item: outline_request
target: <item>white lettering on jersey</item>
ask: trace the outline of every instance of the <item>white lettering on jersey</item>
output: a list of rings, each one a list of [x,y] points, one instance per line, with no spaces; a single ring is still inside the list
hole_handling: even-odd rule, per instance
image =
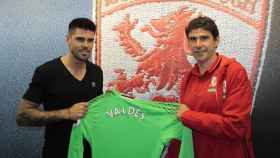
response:
[[[139,108],[131,106],[126,107],[128,108],[122,107],[114,107],[107,111],[105,114],[111,118],[115,118],[115,117],[127,115],[127,116],[137,118],[141,120],[145,119],[144,118],[144,112]]]

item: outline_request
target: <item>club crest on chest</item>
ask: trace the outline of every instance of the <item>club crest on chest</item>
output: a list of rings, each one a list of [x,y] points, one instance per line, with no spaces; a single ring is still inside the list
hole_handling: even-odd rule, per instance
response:
[[[213,76],[211,80],[208,88],[208,92],[213,93],[217,92],[216,91],[217,83],[217,77],[215,76]]]

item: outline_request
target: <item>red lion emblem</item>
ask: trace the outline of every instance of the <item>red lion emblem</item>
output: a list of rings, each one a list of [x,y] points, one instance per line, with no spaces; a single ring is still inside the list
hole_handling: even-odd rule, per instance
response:
[[[192,66],[188,61],[186,57],[186,52],[184,48],[185,35],[184,30],[193,13],[186,7],[181,7],[178,11],[170,13],[157,19],[150,20],[150,24],[146,25],[141,28],[141,32],[146,32],[156,40],[153,48],[149,50],[145,50],[141,45],[131,34],[132,31],[138,23],[138,19],[130,20],[130,16],[126,15],[120,23],[112,29],[118,33],[118,40],[125,53],[131,56],[134,60],[138,62],[135,74],[129,79],[125,70],[117,68],[113,70],[116,74],[116,79],[108,83],[106,87],[116,87],[121,92],[132,96],[133,90],[139,93],[144,93],[149,92],[149,86],[152,84],[157,91],[165,88],[168,91],[173,88],[181,77],[183,73],[190,70]],[[169,101],[173,101],[176,97],[171,95],[165,96],[157,94],[151,98],[154,100]]]

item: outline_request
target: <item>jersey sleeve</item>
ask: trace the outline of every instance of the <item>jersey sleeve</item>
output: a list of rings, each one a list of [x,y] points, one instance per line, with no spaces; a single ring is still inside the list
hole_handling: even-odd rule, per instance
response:
[[[193,140],[192,137],[192,130],[186,127],[184,128],[183,129],[181,139],[181,143],[179,155],[179,158],[194,158]]]
[[[25,99],[39,104],[42,103],[44,94],[45,86],[46,88],[48,79],[46,73],[41,67],[37,67],[33,75],[32,80],[30,83],[28,88],[23,96],[23,99]]]
[[[98,119],[98,112],[96,112],[97,106],[94,105],[101,100],[102,102],[102,98],[106,95],[101,95],[89,101],[89,108],[87,114],[75,124],[74,123],[72,127],[70,139],[68,151],[68,158],[78,158],[91,157],[92,152],[92,145],[91,147],[92,139],[92,135],[94,135],[94,133],[91,125],[96,123],[96,119]]]
[[[206,113],[202,112],[198,112],[190,110],[183,113],[181,119],[184,124],[194,130],[196,130],[208,135],[225,138],[235,139],[244,139],[248,131],[250,123],[250,115],[252,104],[252,95],[251,84],[247,76],[245,69],[240,66],[234,66],[228,68],[228,73],[226,77],[227,83],[227,95],[221,106],[222,106],[221,114]]]
[[[74,124],[72,128],[70,140],[68,151],[68,158],[83,158],[84,148],[83,141],[84,139],[82,127],[82,124],[78,123],[80,124]]]
[[[174,104],[174,106],[173,107],[169,106],[166,106],[169,104],[163,104],[162,107],[164,110],[161,117],[161,122],[165,122],[161,124],[158,125],[162,128],[161,136],[161,140],[164,144],[168,144],[171,139],[181,139],[182,131],[183,127],[181,123],[176,117],[176,111],[175,109],[179,106]],[[172,108],[176,108],[174,109]]]
[[[178,103],[165,103],[161,105],[163,106],[161,107],[165,109],[165,112],[162,119],[161,119],[164,123],[163,125],[162,123],[162,128],[161,139],[164,144],[169,144],[172,139],[176,139],[181,140],[181,145],[179,154],[179,158],[194,158],[193,145],[192,134],[192,130],[187,127],[184,127],[182,123],[178,120],[176,116],[176,112],[178,107]]]

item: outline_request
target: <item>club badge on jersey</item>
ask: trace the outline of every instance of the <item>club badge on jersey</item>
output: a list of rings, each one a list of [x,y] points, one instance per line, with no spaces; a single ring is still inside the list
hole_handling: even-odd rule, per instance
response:
[[[213,93],[217,92],[216,91],[217,81],[217,77],[215,76],[213,76],[210,83],[208,90],[208,92]]]
[[[209,85],[208,92],[211,93],[217,93],[217,77],[215,76],[213,76]],[[227,86],[226,80],[223,80],[222,85],[222,98],[225,99],[227,94],[227,90],[226,86]]]

